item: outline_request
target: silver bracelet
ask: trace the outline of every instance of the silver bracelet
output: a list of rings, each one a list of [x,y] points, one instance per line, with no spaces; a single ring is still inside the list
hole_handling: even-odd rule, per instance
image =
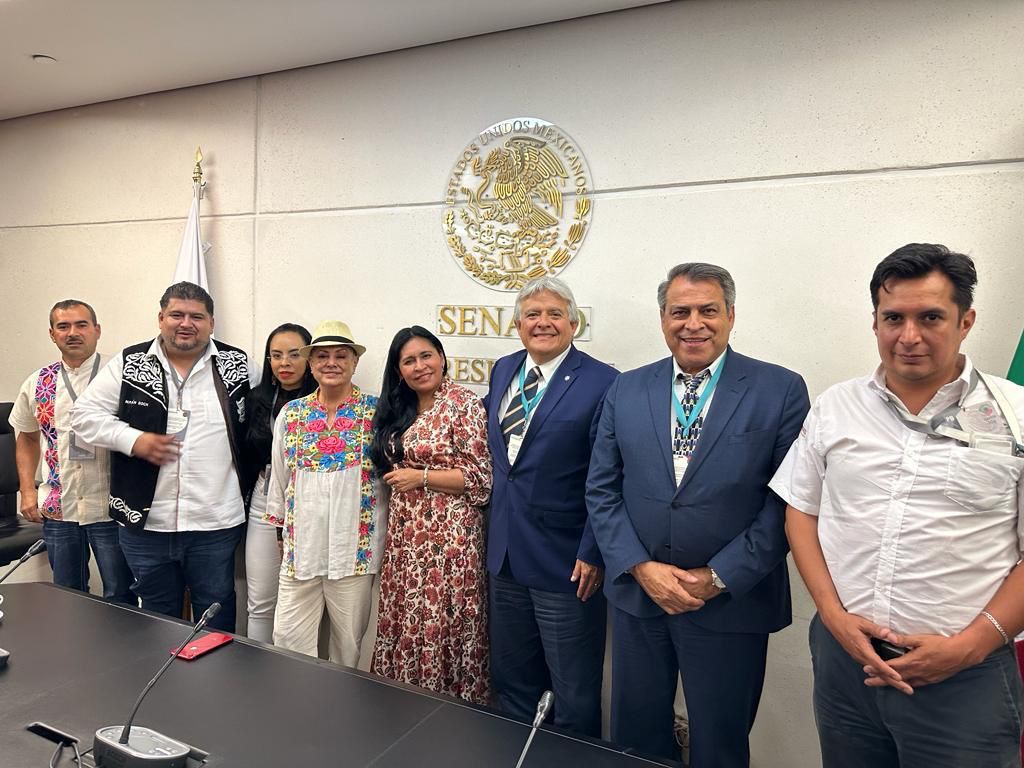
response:
[[[992,614],[985,610],[984,610],[979,614],[985,617],[995,628],[1003,638],[1004,644],[1009,645],[1011,640],[1001,624]]]
[[[423,471],[422,484],[423,489],[427,489],[428,485],[428,476],[427,478],[428,468],[424,467]]]

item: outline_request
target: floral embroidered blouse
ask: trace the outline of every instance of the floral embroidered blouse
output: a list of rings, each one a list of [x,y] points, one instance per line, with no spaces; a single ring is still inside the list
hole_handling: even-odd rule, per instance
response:
[[[369,449],[372,439],[372,423],[378,398],[353,387],[352,395],[338,406],[333,425],[328,429],[328,414],[318,398],[319,391],[285,404],[275,422],[267,506],[263,520],[283,528],[282,574],[301,580],[322,576],[332,579],[376,573],[379,567],[386,528],[386,504],[378,504],[379,484],[373,477]]]

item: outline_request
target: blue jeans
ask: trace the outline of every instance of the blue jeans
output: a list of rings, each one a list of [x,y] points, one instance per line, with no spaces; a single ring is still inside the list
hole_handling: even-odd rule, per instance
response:
[[[214,602],[221,602],[221,611],[207,624],[210,628],[234,633],[236,616],[234,576],[235,551],[241,539],[244,523],[231,528],[211,531],[160,532],[132,529],[125,527],[120,528],[120,544],[135,579],[134,591],[142,598],[142,608],[180,619],[183,613],[185,588],[190,589],[192,613],[195,620]]]
[[[809,635],[814,674],[813,704],[824,768],[960,768],[999,768],[1020,766],[1020,744],[1022,721],[1022,683],[1012,648],[1003,646],[980,663],[940,682],[916,688],[912,697],[890,687],[874,688],[865,686],[862,666],[848,655],[816,615],[810,624]]]
[[[95,555],[103,586],[103,598],[136,606],[137,600],[131,589],[133,579],[118,542],[118,524],[112,521],[81,525],[75,522],[43,519],[43,536],[46,542],[48,559],[52,570],[54,583],[69,588],[87,592],[89,588],[89,572],[90,548]]]
[[[532,722],[541,693],[550,688],[554,694],[553,724],[585,735],[601,738],[601,696],[606,629],[606,600],[600,592],[582,603],[573,592],[552,592],[525,587],[505,576],[492,574],[490,578],[490,611],[491,669],[495,706],[526,722]]]

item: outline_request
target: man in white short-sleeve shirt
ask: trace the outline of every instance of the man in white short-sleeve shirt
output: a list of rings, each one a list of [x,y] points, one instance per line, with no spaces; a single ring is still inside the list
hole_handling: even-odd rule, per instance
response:
[[[910,243],[878,264],[871,282],[875,333],[882,365],[871,375],[835,385],[819,397],[770,487],[787,501],[787,530],[794,558],[818,610],[809,633],[815,677],[814,703],[824,768],[839,766],[1018,766],[1023,692],[1010,641],[1024,628],[1024,568],[1019,567],[1024,544],[1024,448],[1021,444],[1024,388],[978,371],[959,348],[976,320],[971,304],[977,277],[972,259],[939,245]]]
[[[61,353],[60,359],[37,370],[27,377],[14,403],[9,420],[16,433],[16,461],[19,477],[22,516],[31,521],[41,522],[55,585],[88,592],[90,556],[95,555],[105,598],[132,604],[137,602],[131,591],[132,577],[119,546],[117,527],[108,515],[109,453],[86,442],[71,429],[71,413],[76,399],[83,393],[106,360],[95,350],[102,331],[92,306],[79,300],[69,299],[57,302],[49,312],[49,336]],[[46,477],[37,490],[35,480],[42,457]]]

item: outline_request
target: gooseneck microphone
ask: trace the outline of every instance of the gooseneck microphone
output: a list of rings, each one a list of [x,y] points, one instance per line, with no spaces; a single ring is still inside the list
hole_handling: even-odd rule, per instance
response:
[[[44,539],[39,539],[31,545],[28,549],[15,564],[8,569],[0,579],[0,583],[7,579],[13,572],[30,558],[46,549],[46,544]],[[10,656],[10,652],[0,647],[0,669],[4,669],[7,665]],[[0,609],[0,620],[3,620],[4,612]],[[3,604],[3,595],[0,595],[0,604]]]
[[[144,698],[175,659],[177,655],[195,636],[219,611],[222,605],[218,602],[214,602],[204,613],[191,632],[150,681],[140,694],[118,740],[120,744],[128,744],[131,727],[138,710]]]
[[[554,694],[549,690],[543,692],[538,702],[537,709],[529,736],[516,765],[516,768],[522,768],[525,759],[537,730],[547,716],[554,702]]]
[[[190,746],[145,727],[133,727],[133,721],[145,697],[177,657],[178,653],[192,640],[221,609],[221,604],[215,601],[203,614],[186,638],[148,683],[139,696],[124,726],[109,726],[99,729],[96,733],[94,744],[94,755],[98,766],[115,766],[119,768],[185,768],[187,758],[191,751]]]
[[[0,583],[7,579],[14,571],[32,557],[46,550],[46,544],[44,539],[39,539],[30,546],[29,548],[13,566],[8,569],[0,579]]]

